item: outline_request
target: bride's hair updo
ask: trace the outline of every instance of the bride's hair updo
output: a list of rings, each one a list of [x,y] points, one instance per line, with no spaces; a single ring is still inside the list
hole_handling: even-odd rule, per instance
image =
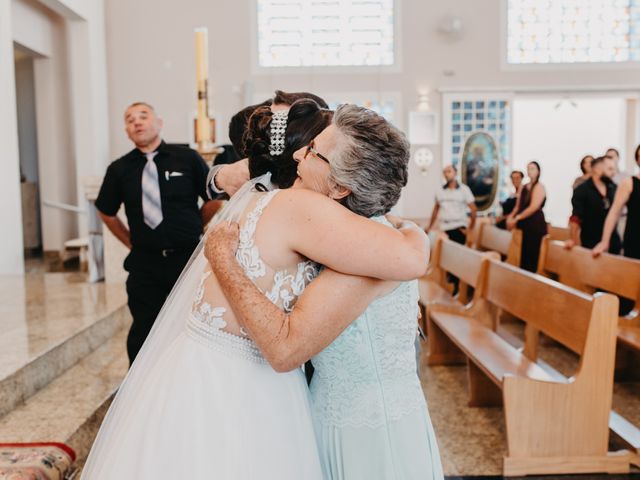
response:
[[[297,176],[297,164],[293,158],[295,151],[307,145],[331,123],[333,112],[322,108],[312,99],[302,99],[294,102],[289,108],[285,136],[285,146],[282,154],[272,156],[269,151],[271,137],[270,132],[273,115],[269,106],[262,106],[255,109],[248,122],[244,140],[249,160],[249,171],[252,179],[268,172],[272,174],[272,182],[280,188],[288,188],[293,184]]]

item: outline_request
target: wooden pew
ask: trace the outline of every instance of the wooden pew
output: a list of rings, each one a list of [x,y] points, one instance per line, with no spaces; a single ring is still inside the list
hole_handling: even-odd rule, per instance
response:
[[[608,453],[609,426],[612,398],[617,326],[618,299],[613,295],[598,293],[593,297],[561,284],[495,260],[488,260],[471,306],[433,305],[429,308],[428,325],[429,337],[438,343],[436,351],[449,353],[429,363],[458,363],[460,355],[466,357],[469,383],[469,405],[474,406],[504,405],[508,450],[503,466],[504,476],[516,476],[532,474],[606,473],[626,473],[637,458],[629,452]],[[579,354],[581,358],[578,370],[570,380],[551,373],[536,363],[535,352],[517,350],[492,329],[493,308],[501,308]]]
[[[499,253],[504,257],[506,262],[512,265],[516,266],[520,265],[522,238],[522,231],[518,229],[510,231],[500,229],[490,224],[482,224],[472,248],[482,251],[495,251]]]
[[[570,235],[569,228],[565,227],[559,227],[548,224],[548,234],[552,240],[565,241],[569,239]]]
[[[640,261],[617,255],[604,254],[595,259],[592,255],[591,250],[580,247],[575,247],[570,250],[565,250],[563,242],[552,240],[548,235],[542,242],[538,270],[539,274],[555,279],[564,284],[591,294],[597,290],[602,290],[635,300],[634,309],[630,314],[619,319],[619,327],[618,338],[621,343],[635,350],[640,350],[640,318],[637,313],[640,308]]]
[[[419,280],[420,304],[423,310],[423,327],[426,331],[426,319],[430,305],[439,304],[462,306],[470,301],[467,288],[477,288],[480,280],[484,277],[483,272],[483,260],[493,258],[499,261],[499,254],[492,252],[482,253],[449,240],[445,234],[441,234],[434,243],[430,265],[426,275]],[[459,293],[455,298],[452,294],[452,286],[447,281],[447,272],[459,277]],[[434,353],[433,346],[430,344],[431,352]]]
[[[640,352],[640,319],[638,312],[640,305],[640,261],[616,255],[604,254],[595,259],[590,250],[578,246],[566,251],[563,242],[557,241],[547,236],[542,242],[538,270],[539,274],[555,279],[564,284],[588,293],[602,290],[635,300],[634,310],[625,316],[619,317],[617,337],[619,344],[625,348],[617,351],[616,374],[621,378],[628,377],[637,378],[637,355],[629,355],[630,351]],[[640,430],[615,412],[611,412],[610,428],[630,446],[640,452]],[[535,331],[531,331],[529,337],[533,349],[537,341]]]
[[[492,220],[488,217],[477,217],[475,223],[474,228],[470,231],[467,232],[465,245],[472,246],[476,244],[481,231],[484,225],[491,225]]]

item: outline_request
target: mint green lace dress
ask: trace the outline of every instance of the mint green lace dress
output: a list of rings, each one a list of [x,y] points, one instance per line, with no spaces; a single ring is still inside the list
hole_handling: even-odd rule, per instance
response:
[[[377,300],[328,347],[312,359],[315,370],[310,387],[315,430],[325,477],[331,480],[443,480],[443,474],[437,445],[423,393],[416,371],[415,341],[418,310],[418,292],[417,281],[401,283],[393,292]]]

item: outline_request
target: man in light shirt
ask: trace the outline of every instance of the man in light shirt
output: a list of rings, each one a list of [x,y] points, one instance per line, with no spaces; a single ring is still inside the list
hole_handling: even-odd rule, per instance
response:
[[[433,226],[438,218],[440,219],[440,228],[452,241],[465,245],[467,232],[473,229],[475,222],[477,209],[475,203],[475,199],[470,189],[467,185],[461,183],[456,179],[457,173],[456,167],[452,165],[448,165],[443,170],[443,174],[447,183],[437,193],[429,225],[426,230],[427,234]],[[454,276],[448,279],[454,283],[454,293],[457,293],[458,281]],[[470,217],[466,216],[469,209]]]

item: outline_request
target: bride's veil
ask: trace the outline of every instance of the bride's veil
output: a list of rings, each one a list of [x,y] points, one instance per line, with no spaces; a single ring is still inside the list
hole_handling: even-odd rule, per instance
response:
[[[133,406],[144,389],[146,371],[159,360],[169,346],[182,331],[189,314],[194,295],[207,262],[203,252],[204,236],[196,248],[163,306],[148,337],[123,381],[105,417],[92,448],[82,473],[82,478],[89,479],[99,475],[103,462],[110,458],[109,447],[123,440],[121,436],[124,426],[129,423],[131,412]],[[270,185],[271,174],[267,173],[244,184],[241,188],[211,221],[208,228],[223,221],[239,221],[251,198],[257,184]]]

